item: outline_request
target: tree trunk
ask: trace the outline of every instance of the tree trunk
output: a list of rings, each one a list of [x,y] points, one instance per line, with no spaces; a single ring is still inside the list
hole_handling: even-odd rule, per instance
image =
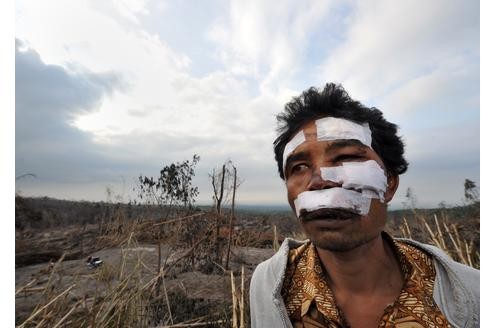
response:
[[[216,208],[217,212],[217,214],[221,215],[221,205],[223,198],[224,188],[225,174],[226,166],[227,165],[223,164],[222,169],[221,181],[220,188],[220,194],[217,200]]]
[[[236,167],[232,167],[234,168],[234,178],[233,187],[232,204],[230,220],[229,225],[229,237],[227,250],[226,259],[226,264],[225,269],[228,270],[230,255],[230,250],[232,238],[233,230],[234,211],[235,207],[235,196],[237,181],[237,174]]]

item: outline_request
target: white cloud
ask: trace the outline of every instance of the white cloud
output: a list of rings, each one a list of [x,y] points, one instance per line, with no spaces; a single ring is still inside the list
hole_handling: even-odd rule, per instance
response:
[[[277,80],[288,80],[305,46],[305,39],[323,17],[329,6],[329,1],[315,1],[308,3],[290,2],[283,6],[260,1],[247,3],[239,1],[231,2],[229,17],[223,17],[229,23],[221,28],[226,32],[226,39],[218,40],[231,60],[225,63],[225,71],[214,71],[201,78],[192,77],[188,71],[190,61],[187,56],[175,52],[167,46],[166,41],[148,33],[136,21],[140,15],[149,13],[146,7],[146,1],[115,2],[109,3],[72,1],[70,5],[60,7],[57,1],[48,1],[41,5],[35,1],[21,1],[18,11],[18,37],[28,41],[43,57],[43,61],[67,67],[81,65],[97,72],[110,69],[120,72],[127,84],[127,90],[102,100],[100,110],[78,117],[72,124],[92,135],[95,142],[111,142],[112,138],[132,133],[140,129],[156,133],[203,136],[208,137],[218,133],[230,139],[240,130],[253,135],[259,132],[260,126],[273,130],[274,114],[279,111],[285,101],[296,93]],[[253,67],[264,67],[264,71],[241,77],[236,75],[230,64],[244,67],[249,71]],[[261,87],[253,95],[251,77],[262,79]],[[145,112],[144,116],[135,114]]]
[[[445,62],[451,62],[452,57],[463,56],[458,65],[479,58],[479,4],[462,1],[402,1],[382,0],[370,2],[355,2],[354,12],[349,18],[349,26],[344,43],[331,50],[326,61],[322,66],[321,80],[325,81],[330,77],[333,81],[342,82],[345,87],[352,91],[351,95],[359,99],[369,99],[375,97],[381,97],[410,80],[426,75],[443,66]]]
[[[445,115],[457,115],[468,112],[474,114],[479,112],[479,63],[468,61],[460,60],[460,62],[455,62],[451,65],[446,63],[431,72],[409,80],[396,89],[386,95],[379,105],[391,120],[399,120],[412,114],[418,111],[424,111],[428,109],[433,112],[439,112]]]
[[[210,38],[219,44],[219,55],[234,74],[238,74],[252,76],[260,82],[262,91],[273,91],[280,87],[281,81],[289,81],[294,72],[298,69],[302,56],[307,47],[307,40],[327,14],[332,5],[332,1],[286,1],[282,3],[266,1],[244,1],[236,0],[231,2],[229,17],[221,17],[209,32]]]
[[[113,0],[112,3],[117,9],[120,14],[138,25],[140,19],[136,16],[139,14],[150,14],[146,7],[148,0]],[[98,2],[100,1],[95,1]]]

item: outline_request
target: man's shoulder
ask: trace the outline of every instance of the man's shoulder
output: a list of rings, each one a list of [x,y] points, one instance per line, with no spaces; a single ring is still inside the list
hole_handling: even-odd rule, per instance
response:
[[[434,261],[441,265],[449,270],[452,270],[456,273],[471,276],[479,276],[479,270],[464,264],[458,262],[452,259],[452,257],[443,250],[435,246],[428,244],[423,243],[412,239],[398,238],[394,239],[400,243],[401,243],[413,246],[418,249],[432,257]]]
[[[270,326],[274,327],[285,326],[288,319],[287,315],[282,315],[284,307],[280,292],[283,284],[289,251],[305,243],[305,241],[298,241],[287,237],[281,245],[277,252],[270,258],[258,264],[252,276],[250,284],[250,297],[251,323],[252,327]]]
[[[307,241],[301,241],[290,238],[286,238],[278,250],[273,256],[266,260],[258,264],[253,274],[251,284],[262,283],[266,285],[272,285],[273,287],[280,282],[281,279],[283,279],[285,271],[287,264],[288,257],[290,250],[298,247],[309,242]]]
[[[479,300],[480,278],[480,271],[477,269],[453,260],[451,256],[441,249],[435,246],[423,243],[410,239],[406,239],[398,238],[397,241],[414,246],[429,255],[433,259],[437,273],[436,282],[444,288],[458,291],[466,297],[471,297]]]
[[[435,266],[436,274],[434,292],[434,298],[440,308],[449,321],[457,326],[468,327],[479,327],[479,321],[480,283],[480,274],[479,270],[455,261],[444,251],[435,246],[422,243],[414,240],[408,239],[397,238],[396,241],[413,246],[431,257]]]

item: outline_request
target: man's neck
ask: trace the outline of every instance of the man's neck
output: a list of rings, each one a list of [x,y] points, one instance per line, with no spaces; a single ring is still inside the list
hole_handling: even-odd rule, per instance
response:
[[[330,286],[335,293],[340,294],[372,295],[379,291],[389,291],[396,294],[402,288],[403,278],[402,272],[399,264],[390,245],[384,240],[381,234],[367,243],[347,252],[335,252],[317,248],[318,254],[329,279]]]

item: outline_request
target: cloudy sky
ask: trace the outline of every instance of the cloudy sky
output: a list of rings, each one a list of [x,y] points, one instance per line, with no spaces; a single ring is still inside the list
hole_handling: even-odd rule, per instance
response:
[[[386,118],[400,126],[410,167],[404,176],[391,208],[401,208],[408,187],[412,188],[421,207],[435,206],[442,201],[451,204],[461,204],[465,177],[479,183],[480,147],[479,80],[480,76],[479,5],[477,1],[440,0],[314,1],[245,1],[71,0],[17,0],[15,14],[16,60],[16,142],[15,175],[33,173],[37,178],[27,177],[16,181],[16,190],[22,194],[80,200],[105,200],[107,186],[127,200],[139,174],[156,175],[164,165],[192,158],[193,154],[201,155],[194,182],[200,189],[198,203],[209,205],[212,193],[207,173],[228,159],[233,160],[243,181],[238,193],[239,202],[245,204],[284,204],[286,200],[284,183],[278,176],[272,150],[276,124],[275,116],[289,100],[311,86],[321,87],[327,82],[340,82],[353,98],[382,110]]]

